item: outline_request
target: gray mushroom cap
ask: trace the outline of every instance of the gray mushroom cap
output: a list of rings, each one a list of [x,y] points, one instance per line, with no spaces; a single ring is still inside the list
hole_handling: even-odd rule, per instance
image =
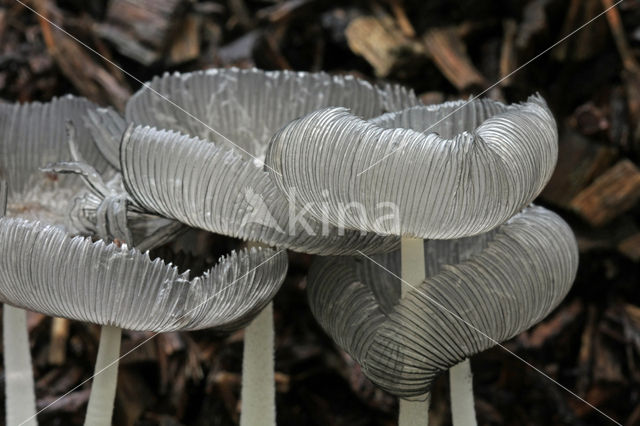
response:
[[[374,261],[352,257],[333,257],[317,258],[311,268],[308,280],[308,297],[312,312],[325,331],[362,366],[363,372],[378,386],[401,397],[419,396],[427,392],[436,376],[468,357],[514,336],[538,322],[554,309],[569,291],[577,270],[578,254],[575,239],[568,225],[557,215],[540,207],[529,207],[490,233],[459,240],[424,241],[427,279],[400,299],[399,252],[375,256]]]
[[[376,87],[364,81],[348,76],[331,76],[324,73],[284,72],[266,72],[258,70],[214,69],[186,74],[168,74],[155,78],[129,100],[124,119],[112,110],[99,110],[90,114],[91,131],[105,157],[121,174],[128,195],[141,210],[213,232],[313,254],[352,254],[360,250],[368,253],[388,251],[398,248],[399,238],[383,237],[326,226],[283,197],[262,168],[261,158],[272,134],[280,127],[298,116],[328,105],[345,105],[368,117],[419,103],[412,92],[397,86]],[[127,122],[131,127],[124,133]]]
[[[548,181],[555,166],[557,155],[557,129],[552,115],[543,99],[533,95],[523,104],[506,105],[488,100],[451,102],[436,106],[418,106],[366,121],[342,108],[329,108],[314,112],[285,126],[272,139],[265,160],[270,176],[288,197],[295,195],[299,203],[314,206],[309,212],[316,217],[328,217],[330,223],[353,229],[382,234],[435,239],[459,238],[486,232],[502,223],[532,201]],[[398,207],[399,221],[376,221],[377,208],[384,201]],[[364,207],[365,214],[344,215],[343,210],[350,203],[357,203]]]
[[[224,331],[242,328],[269,303],[280,287],[286,275],[287,267],[286,252],[263,248],[244,249],[221,258],[216,266],[200,276],[190,279],[188,272],[180,274],[176,267],[159,259],[151,260],[148,253],[99,241],[93,242],[88,238],[70,236],[58,228],[16,218],[1,218],[0,223],[0,301],[22,308],[50,315],[103,325],[117,326],[125,329],[160,332],[214,328]]]

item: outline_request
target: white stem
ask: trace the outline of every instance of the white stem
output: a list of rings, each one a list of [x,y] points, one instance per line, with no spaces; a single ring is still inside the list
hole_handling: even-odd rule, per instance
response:
[[[473,384],[471,368],[469,358],[451,368],[449,372],[450,378],[451,407],[452,417],[452,422],[454,426],[474,426],[477,424],[475,412],[473,390]]]
[[[401,399],[399,399],[399,413],[398,426],[427,426],[429,421],[429,414],[430,394],[426,394],[426,401],[412,401]]]
[[[401,293],[403,297],[411,291],[413,287],[418,287],[425,278],[424,244],[422,239],[406,238],[401,238],[401,276],[404,282],[401,285]],[[430,401],[430,395],[427,393],[425,401],[409,401],[400,399],[399,404],[399,426],[427,426],[429,422],[429,417],[428,413]]]
[[[243,363],[242,370],[242,387],[241,391],[242,409],[240,420],[240,426],[253,426],[257,425],[272,426],[276,425],[275,402],[274,356],[274,336],[272,303],[269,303],[264,309],[251,323],[245,330]]]
[[[95,367],[92,387],[87,409],[85,421],[85,426],[110,426],[112,421],[112,417],[116,390],[119,358],[120,354],[121,334],[121,329],[116,327],[108,326],[102,326],[99,347]]]
[[[23,425],[32,426],[37,425],[34,385],[26,317],[26,311],[6,304],[3,307],[3,334],[6,405],[6,422],[7,426]]]
[[[403,281],[402,286],[402,295],[403,297],[415,287],[417,287],[422,283],[426,276],[424,256],[424,244],[422,239],[407,238],[403,237],[401,240],[401,276]]]

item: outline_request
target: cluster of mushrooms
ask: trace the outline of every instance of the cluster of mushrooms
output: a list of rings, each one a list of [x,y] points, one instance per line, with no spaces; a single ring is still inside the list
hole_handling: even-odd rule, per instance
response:
[[[486,99],[423,106],[411,91],[395,85],[375,86],[353,77],[313,73],[226,69],[157,76],[129,99],[124,114],[69,95],[46,103],[0,104],[0,299],[3,309],[7,425],[36,425],[36,411],[25,310],[101,325],[102,330],[85,425],[111,425],[122,329],[161,332],[210,328],[226,332],[246,327],[243,365],[241,425],[276,425],[272,301],[288,273],[286,249],[316,255],[308,276],[308,299],[314,316],[339,347],[350,354],[375,384],[400,398],[400,425],[427,425],[430,386],[438,375],[450,369],[453,422],[457,426],[476,424],[469,357],[516,335],[544,318],[567,295],[576,272],[578,259],[575,240],[569,226],[553,212],[531,204],[551,176],[557,156],[557,126],[543,99],[536,95],[521,104],[507,105]],[[245,247],[221,257],[216,265],[198,277],[158,258],[151,259],[148,251],[173,240],[190,227],[245,240]],[[379,220],[381,202],[396,208],[390,220]]]

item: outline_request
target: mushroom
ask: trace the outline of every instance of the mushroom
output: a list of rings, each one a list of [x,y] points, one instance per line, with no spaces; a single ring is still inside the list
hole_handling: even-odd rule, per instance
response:
[[[110,424],[117,375],[116,363],[119,354],[121,327],[159,331],[208,327],[237,328],[247,323],[269,301],[282,282],[286,268],[286,255],[267,249],[251,249],[224,258],[216,268],[205,275],[189,281],[187,276],[158,261],[151,262],[147,255],[99,242],[95,244],[81,238],[71,239],[67,234],[86,233],[88,224],[102,237],[116,238],[125,243],[135,242],[137,246],[150,248],[165,240],[175,228],[175,223],[131,209],[118,191],[121,186],[118,175],[101,154],[99,139],[92,143],[81,117],[97,107],[85,99],[68,96],[46,104],[0,105],[0,129],[2,136],[0,168],[10,180],[8,195],[9,218],[0,220],[3,266],[0,281],[0,301],[8,303],[4,313],[5,359],[7,375],[7,424],[36,424],[36,414],[24,311],[13,306],[104,325],[101,335],[96,366],[96,375],[87,411],[87,424]],[[176,314],[200,302],[213,313],[197,311],[199,317],[167,328],[175,318],[162,318],[163,314]],[[79,178],[43,173],[39,168],[50,162],[76,161],[44,169],[52,171],[59,167],[80,173],[92,191],[88,192]],[[220,296],[228,299],[201,300],[235,277],[242,289],[221,291]],[[49,225],[17,220],[14,216],[39,220]],[[150,324],[137,317],[140,313],[147,313]],[[174,296],[179,298],[196,297],[192,300],[170,300]],[[251,269],[258,266],[263,270],[257,273]],[[73,266],[68,265],[68,258],[74,258]],[[165,303],[154,308],[153,303]],[[136,318],[142,323],[129,322]]]
[[[388,114],[369,121],[356,117],[343,108],[328,108],[314,112],[285,126],[272,139],[265,159],[268,172],[280,189],[289,197],[295,196],[300,204],[312,206],[308,211],[317,218],[327,217],[331,224],[343,224],[346,228],[406,237],[439,239],[458,238],[485,232],[498,226],[532,201],[545,185],[554,169],[557,157],[557,131],[555,121],[544,100],[538,96],[533,96],[521,104],[507,105],[487,99],[468,102],[451,102],[434,106],[419,106]],[[399,222],[375,221],[375,206],[381,202],[390,202],[399,207]],[[367,215],[344,215],[341,206],[356,202],[362,205]]]
[[[46,103],[37,102],[24,104],[0,104],[0,172],[6,181],[1,199],[6,202],[7,216],[37,219],[73,231],[66,218],[71,196],[84,187],[74,178],[58,177],[41,172],[38,168],[50,162],[68,159],[70,154],[66,143],[65,122],[71,119],[78,127],[78,132],[84,142],[88,136],[87,130],[82,124],[81,117],[96,105],[83,98],[67,96]],[[29,350],[25,311],[6,305],[3,310],[3,326],[6,381],[6,406],[7,424],[16,424],[35,415],[35,400]],[[85,143],[77,147],[87,161],[100,171],[108,174],[111,169],[92,143]],[[23,424],[35,425],[35,418]]]
[[[402,276],[410,286],[421,282],[425,275],[421,239],[446,239],[468,237],[489,231],[506,221],[534,199],[548,181],[555,166],[557,155],[557,129],[552,115],[543,99],[537,95],[520,104],[508,105],[489,100],[458,101],[432,106],[415,106],[401,111],[388,113],[369,121],[360,118],[343,108],[328,108],[316,111],[286,125],[271,139],[266,155],[265,164],[272,179],[288,198],[311,207],[308,212],[317,218],[325,217],[330,224],[355,230],[402,237]],[[424,408],[401,401],[401,411],[414,410],[402,424],[424,421]],[[383,202],[395,206],[396,220],[379,221],[376,207]],[[470,376],[469,363],[464,363],[454,370],[453,378]],[[358,214],[346,215],[344,205],[359,205]],[[404,297],[411,297],[410,288]]]
[[[115,391],[122,329],[161,332],[215,328],[224,332],[242,328],[267,305],[280,287],[286,275],[287,257],[285,252],[264,248],[247,248],[221,258],[217,265],[201,276],[190,278],[189,271],[180,274],[176,267],[159,259],[151,260],[148,254],[127,247],[79,236],[73,237],[58,228],[18,218],[2,218],[0,222],[0,301],[14,306],[42,313],[100,325],[102,329],[91,395],[87,410],[85,425],[110,425]],[[34,413],[31,418],[17,419],[21,422],[36,418]]]
[[[349,76],[333,76],[323,73],[286,72],[265,72],[257,70],[214,69],[195,73],[165,75],[154,79],[127,102],[124,120],[111,110],[101,110],[90,116],[94,136],[101,141],[102,151],[116,169],[120,170],[130,207],[171,219],[191,226],[257,243],[317,254],[353,254],[360,250],[369,253],[396,249],[400,240],[396,237],[384,237],[336,228],[304,216],[306,211],[292,205],[275,187],[262,167],[262,159],[269,139],[278,128],[295,118],[321,107],[336,105],[350,106],[362,116],[371,117],[418,103],[413,93],[397,86],[378,87]],[[255,365],[273,365],[272,317],[267,311],[248,327],[245,337],[245,360],[243,365],[242,424],[275,424],[273,371],[265,376],[266,369]],[[259,344],[251,340],[260,336],[263,341]]]
[[[540,321],[559,304],[569,290],[576,273],[578,261],[577,245],[569,226],[557,215],[541,207],[530,206],[496,229],[473,237],[450,240],[425,240],[423,262],[426,266],[426,279],[414,285],[410,292],[401,296],[401,257],[399,251],[384,255],[352,257],[318,257],[312,265],[308,280],[308,298],[313,314],[327,333],[360,364],[364,373],[377,385],[402,398],[417,397],[426,393],[437,376],[471,356],[512,337]],[[472,399],[469,404],[452,408],[453,424],[475,424]],[[460,391],[452,381],[451,396]],[[423,419],[413,419],[423,424],[426,413],[422,412]],[[469,375],[465,384],[471,386]]]

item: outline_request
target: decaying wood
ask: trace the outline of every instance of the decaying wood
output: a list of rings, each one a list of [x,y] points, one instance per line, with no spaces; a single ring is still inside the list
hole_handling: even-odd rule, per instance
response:
[[[97,26],[97,33],[103,38],[111,42],[122,55],[129,57],[144,65],[150,65],[158,61],[160,57],[160,53],[138,42],[134,37],[112,25],[106,24],[101,24]]]
[[[568,60],[577,61],[584,61],[600,53],[607,39],[607,28],[606,21],[602,19],[593,19],[602,12],[601,0],[572,0],[569,6],[562,29],[561,36],[568,35],[586,22],[591,21],[588,31],[580,31],[553,49],[552,53],[555,58],[560,61]]]
[[[406,37],[411,38],[416,36],[415,30],[407,16],[402,0],[389,0],[390,5],[399,27],[402,32]]]
[[[474,66],[467,54],[466,49],[455,28],[449,27],[444,28],[437,28],[429,30],[423,38],[424,46],[437,67],[442,73],[457,89],[461,90],[473,87],[483,87],[487,86],[486,80]]]
[[[70,321],[64,318],[54,318],[52,322],[51,331],[51,337],[49,351],[49,363],[53,365],[63,365],[66,360],[66,350],[69,333]]]
[[[622,74],[625,85],[630,120],[629,121],[631,137],[631,147],[635,152],[640,153],[640,75],[637,73],[632,73],[627,71]]]
[[[624,424],[631,425],[635,425],[640,424],[640,405],[638,405],[633,411],[632,413],[627,419]]]
[[[584,2],[583,0],[571,0],[571,1],[564,20],[562,32],[563,34],[567,34],[575,28],[578,16]],[[552,54],[555,58],[561,61],[565,60],[567,56],[568,48],[570,44],[569,41],[562,43],[552,50]]]
[[[217,388],[217,392],[221,398],[228,413],[234,422],[238,423],[240,410],[239,401],[236,395],[237,390],[240,386],[241,380],[239,375],[227,372],[219,372],[208,379],[209,385],[208,387],[214,386]],[[208,394],[211,394],[212,390],[210,388]]]
[[[403,64],[406,64],[408,59],[415,55],[422,53],[422,48],[416,43],[412,41],[405,36],[392,18],[388,16],[376,17],[370,15],[352,20],[346,29],[345,34],[349,46],[353,52],[364,57],[372,66],[376,74],[381,77],[387,76],[395,69]]]
[[[171,33],[178,23],[186,6],[185,0],[110,0],[107,11],[107,22],[119,26],[124,30],[129,31],[139,40],[157,49],[162,49]]]
[[[227,65],[240,65],[249,64],[250,67],[253,64],[252,55],[262,36],[262,32],[258,30],[250,32],[226,45],[221,47],[217,50],[216,55],[222,64]]]
[[[503,40],[501,47],[499,66],[499,74],[501,85],[506,86],[510,85],[513,78],[511,75],[517,66],[517,56],[515,46],[515,39],[517,32],[517,23],[512,19],[508,19],[503,22],[504,33]]]
[[[300,14],[304,13],[308,9],[314,6],[315,0],[289,0],[258,10],[255,16],[259,19],[267,19],[271,24],[276,24],[293,19]]]
[[[592,407],[602,407],[610,399],[614,397],[611,391],[611,386],[607,386],[602,384],[591,386],[585,396],[584,400],[588,401],[589,405],[575,398],[572,398],[568,400],[569,405],[573,408],[573,413],[579,418],[583,418],[590,415],[593,415],[594,411]]]
[[[595,307],[589,306],[587,313],[586,325],[582,332],[580,344],[580,349],[578,353],[578,358],[577,365],[580,372],[576,385],[576,392],[584,398],[585,395],[591,380],[591,376],[590,372],[592,365],[594,345],[594,340],[597,330],[596,326],[597,314]]]
[[[229,7],[233,12],[233,16],[242,27],[246,30],[250,30],[255,27],[255,23],[253,19],[247,6],[243,0],[230,0],[227,2]]]
[[[561,133],[559,144],[558,162],[549,183],[543,191],[542,196],[544,200],[564,208],[569,208],[572,199],[596,177],[603,173],[612,163],[616,155],[616,151],[609,147],[592,143],[586,138],[582,136],[570,127],[566,126]]]
[[[180,26],[176,31],[169,50],[169,63],[174,64],[178,64],[196,59],[200,53],[200,34],[201,20],[198,15],[189,14],[185,17]]]
[[[640,65],[636,59],[629,45],[624,32],[624,28],[622,22],[618,9],[614,7],[615,3],[614,0],[601,0],[603,6],[607,9],[606,16],[608,22],[619,53],[622,59],[622,63],[627,71],[635,73],[640,73]]]
[[[598,226],[603,224],[631,208],[640,198],[640,170],[630,161],[626,159],[619,162],[598,178],[589,186],[579,193],[571,202],[571,207],[593,226]]]
[[[118,387],[116,395],[116,402],[118,409],[116,412],[117,416],[115,420],[114,424],[131,425],[135,424],[147,407],[152,406],[155,400],[154,395],[144,384],[142,373],[128,369],[122,369],[118,375]]]
[[[595,356],[594,375],[594,380],[599,381],[623,383],[625,380],[620,364],[616,362],[616,358],[611,349],[606,343],[602,334],[596,335],[595,343],[594,358]]]
[[[640,354],[640,307],[630,304],[625,304],[622,311],[623,313],[622,321],[625,335],[629,343],[634,347],[638,354]],[[640,374],[640,371],[636,372]]]
[[[587,102],[587,103],[580,105],[574,112],[569,120],[570,125],[579,130],[584,135],[594,135],[609,130],[610,126],[609,115],[609,111],[604,110],[592,102]]]
[[[576,319],[584,310],[584,306],[579,300],[575,300],[567,307],[561,310],[551,317],[533,328],[533,330],[528,333],[521,335],[520,340],[526,348],[541,348],[547,342],[562,332],[568,326],[573,323]]]
[[[114,44],[119,52],[145,65],[149,65],[159,59],[161,55],[166,49],[172,35],[180,26],[187,6],[187,0],[110,0],[107,11],[107,21],[96,27],[100,35]]]
[[[602,0],[603,7],[608,8],[606,15],[608,23],[624,68],[623,79],[624,79],[628,100],[629,114],[631,119],[633,144],[636,150],[640,150],[640,64],[636,58],[627,40],[619,11],[614,5],[614,0]]]
[[[48,317],[42,314],[28,311],[27,316],[27,327],[29,331],[30,332],[31,332],[37,327],[45,321]]]
[[[445,102],[445,97],[443,93],[441,92],[430,91],[432,92],[428,92],[422,93],[419,97],[421,102],[426,105],[439,104]]]
[[[578,221],[574,221],[573,228],[578,244],[579,251],[582,255],[605,250],[610,252],[618,250],[617,246],[631,235],[635,235],[640,230],[638,226],[631,215],[622,215],[616,219],[596,228],[593,227],[587,223],[578,223]]]
[[[102,103],[106,100],[119,109],[123,109],[124,105],[131,94],[130,89],[121,83],[93,59],[84,47],[68,36],[57,29],[53,29],[46,19],[40,17],[40,22],[44,39],[49,52],[56,62],[62,72],[74,85],[81,94],[98,103]]]
[[[56,368],[41,377],[36,382],[36,389],[46,389],[51,394],[62,394],[66,392],[78,383],[82,381],[84,372],[82,367],[78,365],[68,365],[63,369]]]
[[[55,418],[57,416],[63,413],[74,413],[86,405],[90,394],[90,388],[85,388],[59,397],[54,395],[48,396],[37,400],[37,410],[43,410],[46,406],[46,412],[43,413],[43,417]]]
[[[630,236],[619,243],[617,247],[619,252],[634,261],[640,261],[640,232]]]
[[[545,10],[551,0],[535,0],[528,2],[523,11],[523,19],[519,27],[518,34],[516,38],[516,45],[520,50],[529,47],[531,38],[537,34],[543,31],[547,28],[547,20]]]

